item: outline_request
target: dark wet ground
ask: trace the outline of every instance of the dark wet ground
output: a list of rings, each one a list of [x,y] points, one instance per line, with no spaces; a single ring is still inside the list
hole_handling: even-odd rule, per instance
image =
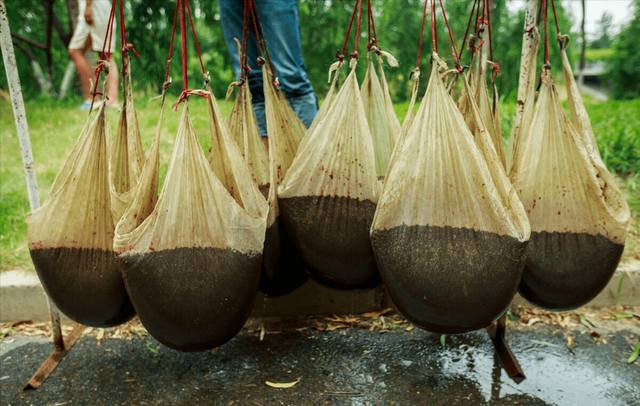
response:
[[[598,344],[582,325],[563,328],[539,324],[519,330],[511,325],[508,332],[509,342],[527,377],[520,385],[511,380],[501,367],[486,332],[482,331],[459,336],[447,336],[443,346],[439,336],[418,330],[381,333],[365,329],[349,328],[326,332],[310,328],[303,318],[265,324],[266,333],[262,342],[255,330],[243,329],[238,336],[218,349],[199,353],[181,353],[163,346],[149,336],[132,340],[104,339],[99,346],[95,337],[86,336],[81,339],[40,389],[24,392],[20,389],[50,353],[52,342],[11,334],[0,343],[0,405],[173,405],[177,404],[218,405],[351,405],[402,406],[413,405],[640,405],[640,364],[625,364],[640,331],[640,324],[633,322],[616,331],[599,330],[601,337]],[[298,379],[300,383],[289,389],[270,388],[264,382],[290,382]],[[567,346],[567,334],[576,342],[569,350]],[[253,319],[251,323],[256,327],[262,321]],[[148,346],[160,352],[159,358]]]

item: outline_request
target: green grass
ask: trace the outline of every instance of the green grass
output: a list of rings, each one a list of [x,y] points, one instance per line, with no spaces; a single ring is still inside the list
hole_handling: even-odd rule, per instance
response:
[[[10,102],[0,98],[0,269],[20,267],[32,267],[27,247],[25,215],[30,212],[18,138]],[[76,105],[38,101],[28,101],[25,106],[40,194],[40,201],[44,202],[49,192],[54,179],[73,146],[87,118],[87,113],[76,110]],[[172,146],[178,127],[182,106],[176,114],[171,108],[171,103],[175,102],[175,97],[168,97],[161,132],[161,145],[160,149],[161,163],[160,171],[162,180],[166,173],[172,150]],[[142,141],[145,151],[149,149],[155,135],[160,108],[160,100],[135,99]],[[210,147],[208,110],[204,99],[197,97],[191,97],[190,114],[202,146],[206,151]],[[108,111],[113,137],[115,137],[119,115],[118,111]],[[233,99],[226,103],[222,100],[219,105],[226,118],[231,110]]]
[[[640,224],[638,220],[640,212],[640,113],[640,100],[619,102],[598,102],[585,97],[586,108],[589,112],[600,150],[609,168],[617,173],[635,217],[634,223],[630,229],[627,249],[624,254],[640,259]],[[19,144],[9,100],[0,98],[0,269],[32,267],[27,249],[25,215],[30,211],[21,159]],[[87,119],[87,113],[75,110],[75,104],[40,101],[26,102],[27,116],[38,178],[41,202],[47,197],[52,183]],[[160,99],[152,100],[142,96],[135,99],[143,146],[148,151],[155,134],[159,113]],[[169,105],[175,101],[175,97],[169,97],[161,130],[161,180],[166,173],[179,120],[181,109],[176,114]],[[209,149],[208,114],[205,99],[193,97],[190,114],[204,150]],[[508,138],[515,109],[515,103],[505,102],[500,105],[504,138]],[[408,109],[409,101],[393,106],[402,123]],[[119,115],[117,111],[108,111],[114,138]],[[224,116],[228,116],[233,102],[218,101]]]

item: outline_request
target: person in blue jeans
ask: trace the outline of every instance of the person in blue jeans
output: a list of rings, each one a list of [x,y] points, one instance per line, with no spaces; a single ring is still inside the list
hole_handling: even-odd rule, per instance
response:
[[[307,75],[301,48],[301,35],[298,14],[298,0],[255,0],[257,10],[271,57],[281,88],[294,111],[308,129],[318,111],[318,101]],[[220,15],[224,34],[234,70],[239,80],[241,68],[235,37],[242,42],[244,9],[244,0],[219,0]],[[256,61],[259,54],[252,21],[250,23],[248,46],[248,64],[251,69],[248,78],[253,105],[261,137],[267,137],[262,72]]]

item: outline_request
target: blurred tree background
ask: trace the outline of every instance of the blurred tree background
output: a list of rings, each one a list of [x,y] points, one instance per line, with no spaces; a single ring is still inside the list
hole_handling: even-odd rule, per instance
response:
[[[66,50],[75,22],[79,0],[6,0],[23,90],[27,98],[57,97],[70,61]],[[135,90],[149,95],[158,93],[164,77],[176,0],[124,0],[127,37],[142,57],[132,63]],[[319,97],[323,98],[328,89],[327,74],[330,64],[335,61],[336,50],[342,45],[355,0],[299,0],[299,9],[304,57],[310,79]],[[399,61],[399,68],[386,68],[394,102],[402,102],[410,97],[409,74],[415,66],[421,27],[423,0],[372,0],[373,10],[380,47],[394,55]],[[501,73],[497,80],[499,93],[507,98],[513,97],[517,89],[524,11],[512,11],[507,0],[491,0],[494,59],[500,64]],[[217,0],[190,0],[205,66],[212,76],[211,84],[216,94],[221,97],[234,76],[221,26]],[[473,0],[445,0],[444,4],[457,47],[462,48],[462,40],[472,6]],[[625,52],[634,52],[636,59],[640,53],[640,44],[637,40],[639,19],[636,11],[636,17],[627,29],[626,39],[603,37],[602,41],[613,41],[615,48]],[[440,56],[453,65],[451,46],[441,12],[438,7],[438,32]],[[555,27],[550,14],[549,30],[551,61],[557,78],[562,76]],[[189,72],[191,87],[199,87],[201,76],[194,45],[190,38],[189,47]],[[560,27],[563,33],[568,33],[572,24],[572,17],[559,0],[556,5]],[[429,55],[431,47],[431,32],[427,21],[425,31],[421,68],[424,72],[429,70]],[[175,82],[182,79],[179,52],[174,52],[171,74]],[[366,49],[366,11],[364,11],[359,54],[364,56]],[[74,88],[66,94],[76,100],[80,84],[75,73]],[[621,72],[611,80],[628,80],[627,71]],[[0,89],[7,89],[6,77],[0,74]],[[347,50],[353,51],[355,34],[353,30]],[[462,64],[469,63],[469,53],[463,53]],[[358,71],[363,76],[367,66],[361,62]],[[636,73],[639,64],[628,63]],[[172,91],[178,94],[180,86],[173,86]],[[606,28],[606,15],[601,26]],[[572,41],[574,47],[579,41]]]

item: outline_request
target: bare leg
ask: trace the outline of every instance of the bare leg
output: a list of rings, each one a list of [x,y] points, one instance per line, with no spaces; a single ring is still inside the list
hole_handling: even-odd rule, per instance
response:
[[[84,50],[78,49],[69,49],[68,52],[74,63],[79,73],[85,92],[85,101],[91,101],[92,97],[91,90],[91,81],[93,77],[93,70],[90,65],[84,54]]]
[[[269,148],[268,137],[261,137],[263,144],[267,154],[267,157],[269,154]]]
[[[118,92],[118,82],[119,78],[118,71],[118,67],[112,54],[109,59],[109,74],[107,78],[107,95],[109,99],[106,104],[111,107],[119,107]]]

